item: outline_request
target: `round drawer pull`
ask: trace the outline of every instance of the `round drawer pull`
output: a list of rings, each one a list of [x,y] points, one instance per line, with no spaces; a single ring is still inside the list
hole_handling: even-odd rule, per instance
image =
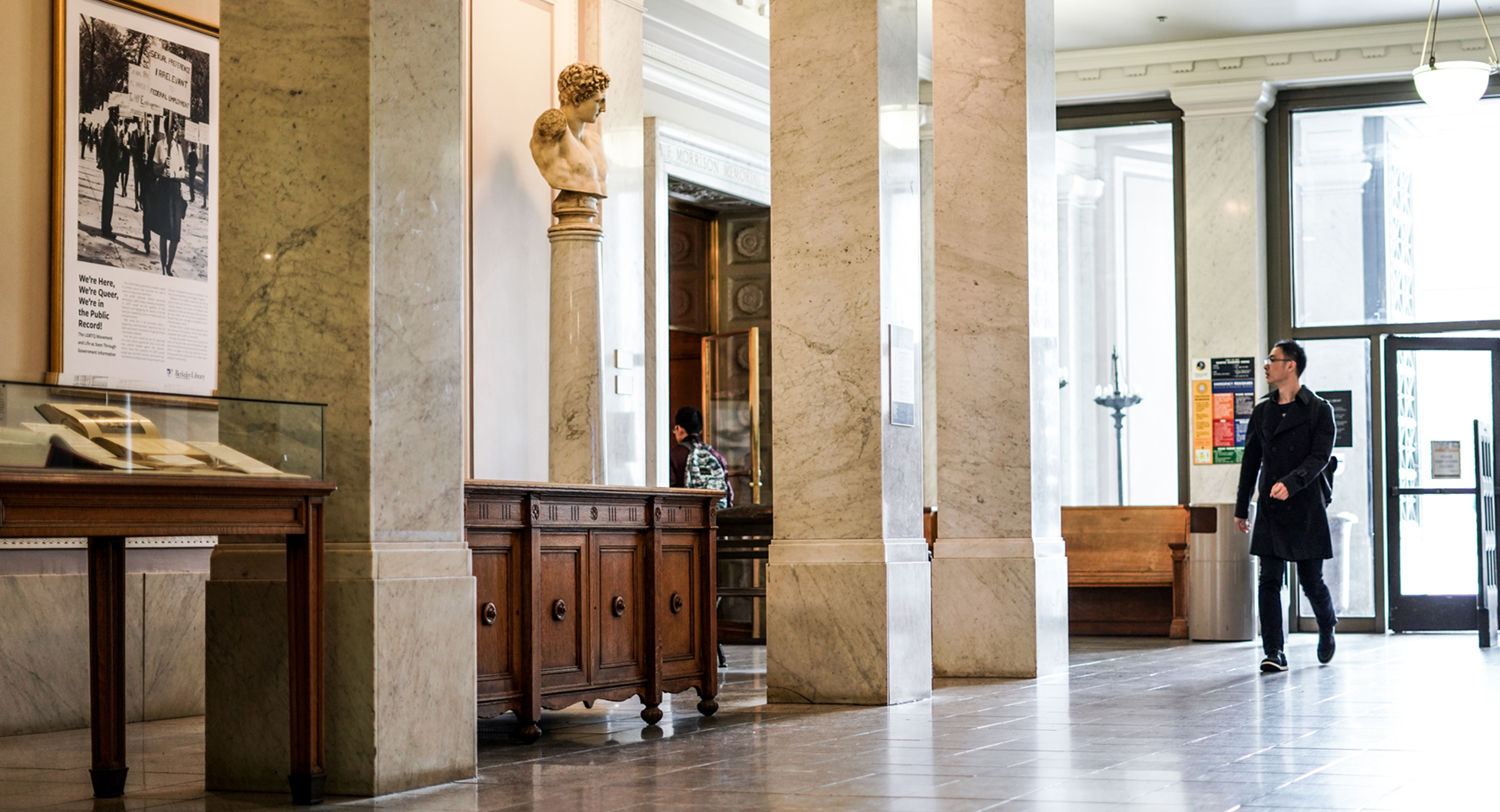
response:
[[[626,609],[626,603],[623,596],[617,596],[613,598],[612,607],[612,612],[615,617],[622,617]]]
[[[674,592],[670,599],[670,605],[671,611],[675,614],[680,613],[684,607],[685,603],[680,593]]]
[[[552,617],[557,621],[561,621],[566,617],[567,611],[565,600],[559,599],[554,602],[552,609]]]
[[[490,626],[494,624],[498,616],[498,610],[494,603],[487,603],[483,606],[482,613],[482,623],[486,626]]]

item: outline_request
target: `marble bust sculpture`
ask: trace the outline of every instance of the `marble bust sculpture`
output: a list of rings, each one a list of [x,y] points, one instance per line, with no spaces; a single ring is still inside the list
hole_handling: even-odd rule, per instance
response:
[[[605,177],[608,170],[596,121],[606,108],[605,92],[610,81],[608,74],[594,64],[574,63],[559,73],[558,84],[560,107],[543,112],[535,123],[530,144],[531,153],[544,178],[553,189],[601,198],[606,196]]]

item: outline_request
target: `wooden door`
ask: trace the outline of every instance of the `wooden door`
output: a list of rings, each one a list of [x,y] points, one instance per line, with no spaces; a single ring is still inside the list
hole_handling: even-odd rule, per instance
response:
[[[598,625],[598,660],[594,683],[598,685],[634,682],[643,678],[644,636],[643,609],[644,581],[642,536],[638,533],[600,533],[595,535],[597,553],[595,602]]]
[[[467,540],[472,550],[472,567],[476,582],[478,698],[481,702],[519,696],[514,667],[518,654],[516,628],[518,609],[513,603],[515,569],[514,565],[515,533],[470,531]]]
[[[536,612],[540,623],[539,643],[541,686],[544,694],[589,684],[590,614],[588,535],[585,531],[541,534],[539,573]]]
[[[658,633],[662,659],[662,678],[667,679],[695,673],[700,670],[701,644],[698,628],[701,618],[701,584],[698,574],[700,566],[698,541],[700,533],[695,532],[663,532],[659,582]]]

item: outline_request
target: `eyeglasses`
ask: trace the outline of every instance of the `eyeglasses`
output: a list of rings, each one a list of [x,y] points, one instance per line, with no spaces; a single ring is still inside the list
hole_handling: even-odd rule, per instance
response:
[[[1267,365],[1278,362],[1294,362],[1294,359],[1286,358],[1279,358],[1272,356],[1263,359],[1263,364]]]

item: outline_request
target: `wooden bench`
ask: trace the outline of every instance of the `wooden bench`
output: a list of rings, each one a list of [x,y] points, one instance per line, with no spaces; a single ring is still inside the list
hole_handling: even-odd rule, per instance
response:
[[[1184,506],[1130,506],[1126,507],[1063,507],[1062,528],[1068,561],[1069,625],[1071,634],[1187,637],[1187,574],[1186,559],[1190,511]]]

